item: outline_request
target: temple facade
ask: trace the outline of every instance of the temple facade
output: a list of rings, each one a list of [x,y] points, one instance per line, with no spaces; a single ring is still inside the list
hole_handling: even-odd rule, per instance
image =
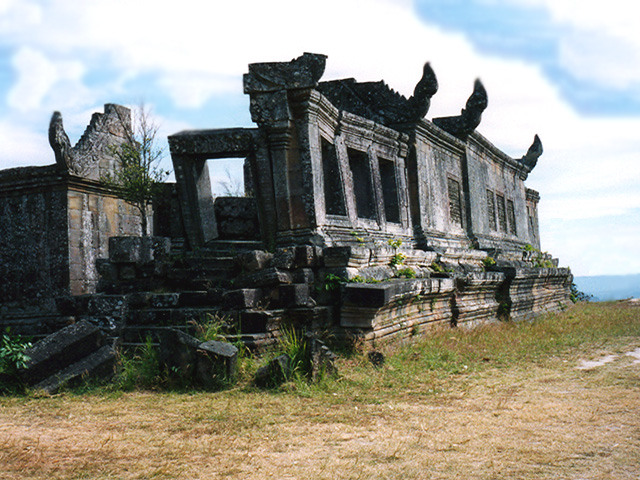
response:
[[[250,64],[244,79],[244,92],[249,95],[251,116],[257,127],[183,131],[168,137],[177,183],[168,184],[154,205],[154,238],[139,238],[140,218],[99,179],[113,167],[113,147],[127,140],[119,128],[129,129],[127,110],[111,104],[95,116],[81,142],[71,148],[58,113],[53,116],[49,133],[57,164],[38,170],[0,172],[0,214],[4,215],[1,269],[11,273],[12,283],[1,291],[0,325],[35,334],[50,333],[57,326],[88,319],[127,344],[134,344],[167,328],[189,329],[205,316],[222,318],[230,335],[239,336],[247,345],[258,347],[277,341],[282,324],[308,331],[331,332],[334,338],[360,338],[371,343],[428,332],[431,325],[456,325],[530,318],[568,306],[572,273],[541,249],[538,222],[539,193],[524,186],[543,149],[538,135],[521,158],[511,158],[476,131],[489,100],[479,79],[459,115],[426,120],[431,98],[439,90],[436,75],[427,63],[411,97],[406,98],[381,81],[360,83],[353,79],[321,81],[327,59],[324,55],[306,53],[292,61]],[[213,197],[209,172],[218,159],[243,159],[245,197]],[[35,293],[26,298],[20,286],[41,275],[46,272],[45,284],[56,278],[53,288],[34,286],[40,293],[38,304],[47,305],[47,321],[22,308]],[[41,218],[35,214],[20,215],[31,202],[49,215],[35,241],[27,224]],[[21,269],[18,252],[25,237],[38,246],[28,253],[29,270]],[[52,190],[56,198],[37,197]]]
[[[417,249],[438,251],[448,248],[472,248],[484,250],[517,250],[528,244],[540,248],[537,218],[538,194],[523,184],[543,150],[538,136],[525,156],[513,160],[476,131],[488,97],[479,80],[460,116],[425,120],[431,98],[439,86],[428,63],[412,97],[407,99],[381,82],[358,83],[354,79],[320,82],[326,59],[323,55],[306,54],[290,62],[253,64],[244,78],[244,89],[251,99],[251,115],[258,128],[180,132],[169,138],[175,168],[188,239],[193,246],[202,246],[218,236],[213,209],[206,159],[245,157],[252,180],[260,222],[260,238],[270,245],[305,243],[321,246],[356,244],[355,236],[372,246],[396,238]]]

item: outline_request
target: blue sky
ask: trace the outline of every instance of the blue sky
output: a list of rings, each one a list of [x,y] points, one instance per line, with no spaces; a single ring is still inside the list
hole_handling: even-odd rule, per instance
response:
[[[328,0],[321,2],[289,0],[222,2],[183,0],[179,3],[142,0],[94,0],[86,3],[69,0],[0,0],[0,168],[53,163],[54,159],[46,137],[51,112],[60,110],[72,142],[78,139],[94,111],[101,111],[103,103],[137,104],[142,101],[152,109],[164,136],[188,128],[251,126],[247,98],[242,92],[242,76],[250,62],[286,61],[308,51],[329,55],[324,79],[354,77],[361,81],[384,79],[399,92],[410,95],[426,61],[430,61],[441,84],[426,118],[457,114],[472,90],[474,78],[480,77],[488,91],[489,105],[478,131],[514,158],[523,155],[537,132],[546,150],[526,183],[541,193],[540,216],[542,245],[579,275],[640,273],[640,187],[640,35],[632,2],[625,0],[592,1],[558,0]],[[212,171],[214,182],[225,180],[226,171]]]

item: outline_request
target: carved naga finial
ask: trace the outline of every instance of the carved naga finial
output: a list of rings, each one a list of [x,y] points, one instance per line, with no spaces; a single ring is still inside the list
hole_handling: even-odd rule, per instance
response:
[[[532,170],[536,166],[538,159],[543,153],[543,149],[541,141],[537,133],[532,144],[525,155],[518,160],[530,170]]]
[[[414,121],[416,121],[425,116],[429,109],[431,97],[438,91],[438,83],[434,72],[428,61],[423,68],[423,74],[421,80],[417,83],[412,97],[409,98],[407,106],[410,112],[410,115]]]
[[[49,142],[54,152],[57,166],[66,171],[73,171],[74,166],[74,162],[71,144],[69,139],[64,129],[61,112],[55,111],[52,116],[49,128]]]
[[[461,111],[461,115],[467,128],[471,129],[470,131],[475,130],[481,121],[481,115],[488,105],[488,100],[487,93],[483,85],[479,79],[476,79],[474,83],[474,89],[466,104],[466,108]]]
[[[479,79],[475,79],[473,92],[466,102],[465,108],[461,110],[461,115],[457,116],[436,118],[432,121],[441,128],[453,135],[463,138],[470,134],[477,128],[481,121],[481,116],[488,105],[488,98],[486,90]]]

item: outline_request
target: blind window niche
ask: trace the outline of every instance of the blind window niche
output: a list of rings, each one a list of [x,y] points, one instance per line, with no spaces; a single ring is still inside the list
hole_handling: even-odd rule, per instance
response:
[[[368,157],[366,153],[353,149],[347,148],[350,169],[352,174],[356,208],[358,217],[368,219],[375,219],[376,215],[374,198],[371,177],[371,171]]]
[[[400,223],[400,213],[398,197],[397,181],[394,162],[380,158],[379,161],[379,170],[383,197],[386,222]]]
[[[502,195],[496,195],[497,206],[498,220],[500,231],[507,233],[507,226],[506,211],[505,200]]]
[[[493,191],[486,189],[487,203],[487,212],[489,229],[492,231],[496,231],[497,229],[496,216],[495,199]]]
[[[514,204],[512,200],[507,200],[507,216],[509,227],[509,234],[516,236],[517,234],[515,214]]]
[[[448,191],[449,203],[450,221],[454,224],[462,226],[462,207],[461,200],[460,183],[456,180],[448,176]]]
[[[321,137],[321,148],[323,175],[325,210],[327,214],[332,215],[346,216],[346,211],[343,186],[339,163],[337,158],[335,146],[323,137]]]

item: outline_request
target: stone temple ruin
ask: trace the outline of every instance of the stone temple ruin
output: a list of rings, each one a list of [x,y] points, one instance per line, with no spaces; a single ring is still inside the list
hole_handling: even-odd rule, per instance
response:
[[[431,98],[439,88],[429,63],[409,99],[380,82],[360,83],[353,79],[321,81],[327,57],[307,53],[289,62],[251,64],[244,78],[244,92],[250,96],[250,112],[257,127],[184,131],[168,137],[176,179],[153,204],[153,237],[140,237],[140,220],[132,208],[99,183],[101,173],[113,168],[112,146],[124,141],[123,128],[129,128],[130,112],[122,106],[106,105],[104,114],[95,113],[79,143],[71,147],[58,112],[51,118],[50,137],[56,160],[54,165],[0,171],[0,327],[37,336],[49,334],[66,325],[86,320],[129,346],[169,328],[189,329],[191,323],[216,314],[251,347],[273,344],[284,323],[309,331],[330,332],[335,338],[359,338],[372,344],[389,339],[426,334],[434,324],[469,325],[503,319],[522,320],[567,306],[572,274],[540,249],[537,208],[539,195],[524,184],[543,150],[538,136],[522,158],[511,158],[476,131],[487,104],[487,93],[478,80],[460,115],[425,120]],[[212,197],[208,168],[221,158],[244,159],[245,197]]]

